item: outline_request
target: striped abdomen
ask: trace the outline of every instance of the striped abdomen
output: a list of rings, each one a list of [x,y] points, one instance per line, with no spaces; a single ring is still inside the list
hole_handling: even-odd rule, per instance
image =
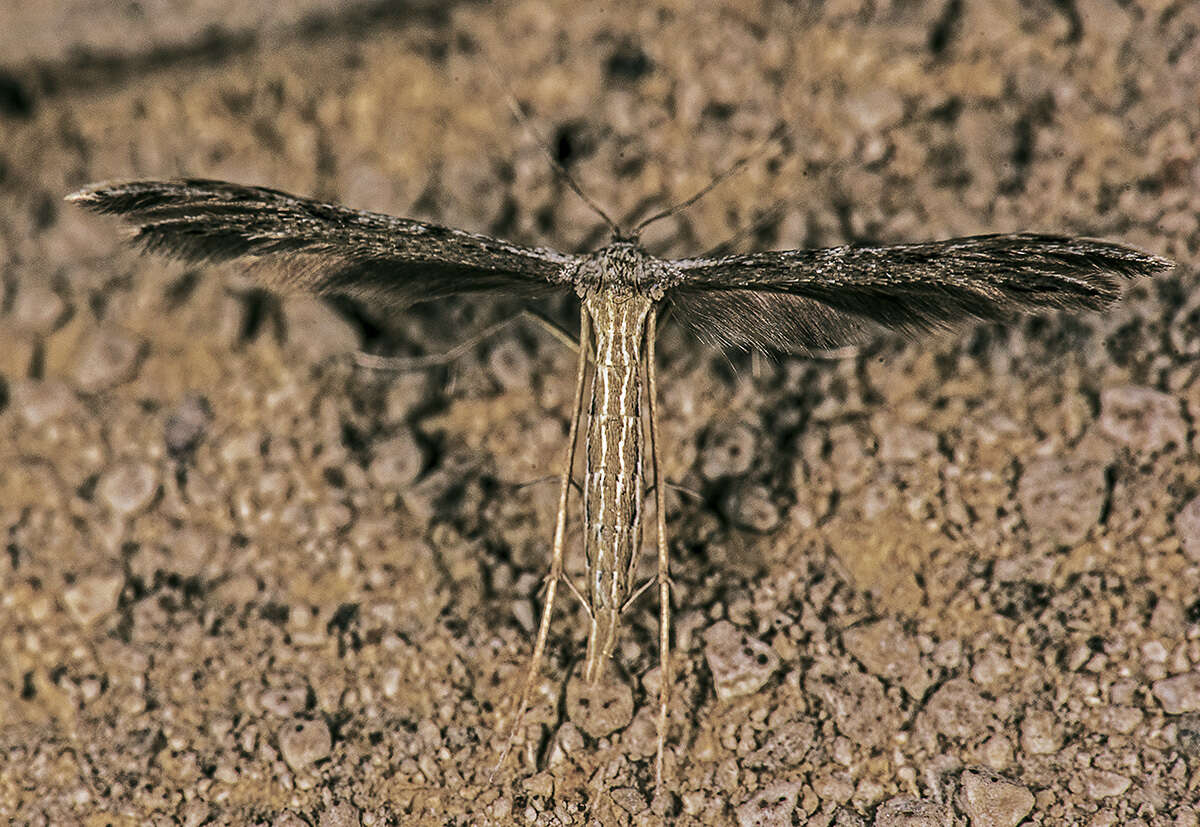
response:
[[[596,681],[616,644],[621,608],[631,594],[641,535],[642,500],[644,487],[642,468],[642,363],[646,319],[652,303],[649,297],[636,295],[618,296],[599,290],[585,298],[585,306],[593,324],[596,346],[596,367],[592,385],[586,441],[587,451],[584,490],[584,528],[588,594],[592,616],[585,667],[585,680]]]

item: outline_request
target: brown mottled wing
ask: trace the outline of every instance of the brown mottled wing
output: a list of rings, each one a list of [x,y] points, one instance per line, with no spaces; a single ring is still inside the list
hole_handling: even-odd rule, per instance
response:
[[[1171,262],[1118,244],[1094,240],[1032,234],[974,236],[935,242],[886,246],[850,246],[670,261],[681,277],[669,294],[679,319],[705,340],[717,345],[772,350],[832,348],[861,340],[866,334],[881,327],[911,335],[974,320],[1003,320],[1019,313],[1053,309],[1098,310],[1109,306],[1121,295],[1117,281],[1169,269]]]
[[[269,189],[207,180],[181,180],[99,183],[73,193],[68,199],[99,212],[121,216],[135,226],[133,240],[145,250],[196,263],[220,262],[244,258],[265,286],[277,290],[342,294],[390,305],[403,305],[458,293],[498,290],[533,296],[556,289],[553,280],[575,258],[552,250],[520,246],[485,236],[402,218],[345,208]]]

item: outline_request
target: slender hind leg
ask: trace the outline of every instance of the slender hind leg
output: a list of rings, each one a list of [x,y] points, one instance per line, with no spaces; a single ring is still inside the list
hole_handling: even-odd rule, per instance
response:
[[[358,366],[372,370],[403,372],[417,371],[441,366],[456,360],[482,342],[518,322],[533,322],[574,352],[580,348],[569,333],[546,316],[527,308],[514,315],[488,326],[445,352],[419,356],[385,356],[363,352],[355,353],[354,360]]]
[[[646,339],[646,360],[648,395],[650,450],[655,482],[657,552],[658,567],[657,578],[660,601],[660,674],[658,732],[655,766],[656,795],[662,785],[665,744],[667,732],[669,694],[672,681],[670,654],[670,589],[669,560],[665,524],[665,486],[661,483],[662,477],[657,428],[655,351],[656,315],[652,309],[648,317]]]
[[[563,566],[569,495],[585,385],[588,356],[589,321],[586,310],[581,310],[580,343],[575,392],[561,481],[550,568],[546,581],[545,600],[533,653],[522,690],[515,719],[511,727],[504,747],[492,772],[493,779],[507,758],[523,722],[535,681],[544,657],[558,584],[564,577]]]

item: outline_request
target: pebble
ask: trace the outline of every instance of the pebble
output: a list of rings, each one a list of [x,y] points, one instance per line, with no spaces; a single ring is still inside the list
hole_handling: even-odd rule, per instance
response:
[[[368,469],[368,476],[375,485],[387,490],[403,489],[412,484],[419,476],[424,463],[424,458],[419,445],[410,431],[402,430],[390,438],[373,446],[373,458]]]
[[[63,315],[66,305],[62,298],[44,284],[37,282],[32,282],[21,285],[17,291],[12,308],[13,319],[22,327],[28,331],[37,334],[49,333]]]
[[[90,625],[117,608],[119,596],[124,584],[124,578],[118,575],[110,576],[91,576],[82,578],[64,592],[63,598],[68,610],[78,623],[84,626]]]
[[[736,815],[739,827],[790,827],[793,823],[793,815],[802,784],[798,782],[779,782],[767,786],[741,805],[736,808]]]
[[[1200,711],[1200,672],[1195,671],[1155,681],[1152,685],[1153,694],[1158,700],[1167,714],[1181,714]]]
[[[918,645],[914,639],[906,633],[896,619],[886,618],[879,621],[848,629],[843,635],[843,643],[847,651],[871,673],[887,681],[899,683],[911,698],[921,699],[934,681],[929,669],[922,664]]]
[[[757,436],[754,430],[742,423],[716,424],[710,429],[699,457],[699,472],[704,479],[711,481],[726,477],[744,474],[751,468],[757,453]]]
[[[1023,750],[1031,755],[1044,754],[1051,754],[1057,752],[1062,743],[1062,731],[1054,714],[1050,710],[1035,709],[1027,710],[1021,725],[1021,745]]]
[[[756,692],[769,680],[780,666],[780,656],[766,643],[749,637],[730,622],[722,620],[709,627],[703,635],[705,643],[705,658],[712,673],[718,700],[725,701]]]
[[[946,808],[934,802],[911,797],[902,796],[890,799],[882,803],[876,811],[874,823],[875,827],[942,827],[950,821]]]
[[[778,526],[782,518],[780,508],[773,500],[768,489],[760,484],[749,486],[735,486],[729,497],[726,509],[735,523],[742,527],[761,533],[769,532]]]
[[[1018,486],[1017,497],[1027,524],[1035,542],[1056,545],[1073,545],[1083,540],[1102,517],[1107,491],[1104,469],[1101,463],[1059,458],[1049,458],[1032,462],[1024,467]]]
[[[527,390],[531,387],[533,366],[529,352],[516,339],[508,339],[498,343],[488,354],[487,362],[490,373],[506,391]]]
[[[264,710],[280,717],[289,718],[294,716],[303,711],[307,705],[308,689],[304,685],[287,688],[277,688],[267,689],[259,694],[259,706]]]
[[[946,682],[932,695],[918,716],[917,729],[926,737],[940,735],[954,739],[969,739],[994,727],[993,703],[983,696],[972,682],[963,678],[956,678]]]
[[[1200,759],[1200,714],[1193,714],[1183,715],[1178,722],[1176,739],[1179,750],[1186,756],[1193,759]]]
[[[546,760],[547,767],[552,768],[565,762],[570,755],[584,748],[585,744],[583,735],[575,724],[568,720],[559,727],[551,743]]]
[[[360,348],[359,336],[354,327],[325,302],[308,296],[290,296],[282,302],[282,312],[286,327],[289,345],[298,349],[307,360],[315,362],[327,358],[355,352]]]
[[[196,446],[202,437],[211,419],[211,412],[207,401],[201,396],[189,394],[179,403],[164,425],[164,441],[169,452],[175,455],[184,454]]]
[[[568,718],[593,739],[603,737],[627,726],[632,721],[634,710],[632,689],[627,683],[615,677],[609,668],[609,675],[589,685],[580,674],[574,674],[568,682],[566,702]]]
[[[635,815],[646,810],[648,805],[644,796],[634,788],[628,787],[620,787],[611,791],[610,795],[615,803],[624,810],[629,813]]]
[[[309,823],[296,813],[290,810],[285,810],[276,817],[271,823],[273,827],[310,827]]]
[[[1185,553],[1193,562],[1200,563],[1200,495],[1187,503],[1176,515],[1174,521],[1175,532]]]
[[[1085,772],[1084,777],[1087,794],[1094,799],[1110,798],[1122,795],[1128,790],[1132,783],[1130,778],[1111,771],[1092,769]]]
[[[318,827],[358,827],[361,823],[360,812],[352,803],[341,801],[328,806],[321,812],[318,823]]]
[[[853,95],[845,99],[844,106],[849,119],[862,133],[875,133],[899,122],[904,114],[904,102],[898,93],[881,88],[876,88],[857,95]]]
[[[332,740],[330,730],[322,719],[310,720],[296,718],[284,724],[278,732],[278,742],[281,754],[284,760],[293,771],[302,772],[316,762],[326,758],[331,754]]]
[[[12,405],[27,426],[35,428],[45,423],[61,419],[77,402],[75,395],[67,384],[53,380],[41,381],[23,379],[14,383],[11,389]]]
[[[1032,810],[1035,798],[1029,789],[992,773],[980,770],[968,770],[963,773],[959,801],[959,805],[970,821],[972,827],[1016,827]]]
[[[76,361],[73,377],[79,389],[86,393],[97,393],[131,380],[136,374],[142,347],[139,341],[120,331],[113,329],[99,329],[90,334],[84,342]]]
[[[156,467],[148,463],[140,462],[123,462],[104,473],[97,487],[97,493],[101,502],[119,516],[128,516],[140,511],[150,504],[158,490],[159,482]]]
[[[1159,450],[1172,443],[1180,447],[1186,443],[1187,425],[1181,413],[1179,403],[1174,397],[1151,388],[1138,386],[1120,386],[1104,390],[1101,395],[1101,410],[1099,425],[1102,431],[1126,445],[1136,453],[1150,453]]]
[[[890,743],[892,735],[901,724],[901,713],[895,699],[889,698],[880,679],[854,668],[831,671],[831,663],[825,663],[808,671],[804,681],[805,690],[820,700],[831,713],[838,730],[845,738],[841,763],[847,765],[854,762],[854,749],[882,749]]]
[[[763,746],[745,757],[744,765],[751,768],[775,772],[801,764],[817,739],[815,727],[810,721],[788,723],[772,730]]]
[[[886,464],[913,463],[927,456],[933,456],[937,451],[938,444],[936,435],[930,431],[901,422],[886,421],[875,429],[879,436],[878,458]]]

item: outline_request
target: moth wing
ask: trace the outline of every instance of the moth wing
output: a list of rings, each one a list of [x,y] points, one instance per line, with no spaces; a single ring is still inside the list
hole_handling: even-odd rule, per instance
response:
[[[133,225],[132,240],[146,250],[197,264],[244,259],[250,271],[265,287],[282,291],[345,295],[396,306],[466,292],[502,290],[530,296],[548,292],[575,257],[549,249],[529,247],[433,224],[343,207],[264,188],[200,179],[96,183],[70,195],[67,199],[101,213],[118,215]]]
[[[670,294],[681,321],[707,341],[728,346],[766,350],[831,348],[856,342],[882,327],[910,335],[954,326],[973,320],[1004,320],[1020,313],[1058,309],[1099,310],[1109,306],[1120,296],[1119,279],[1151,274],[1171,267],[1170,261],[1122,245],[1096,240],[1032,234],[974,236],[927,243],[880,246],[849,246],[670,261],[681,278]]]

